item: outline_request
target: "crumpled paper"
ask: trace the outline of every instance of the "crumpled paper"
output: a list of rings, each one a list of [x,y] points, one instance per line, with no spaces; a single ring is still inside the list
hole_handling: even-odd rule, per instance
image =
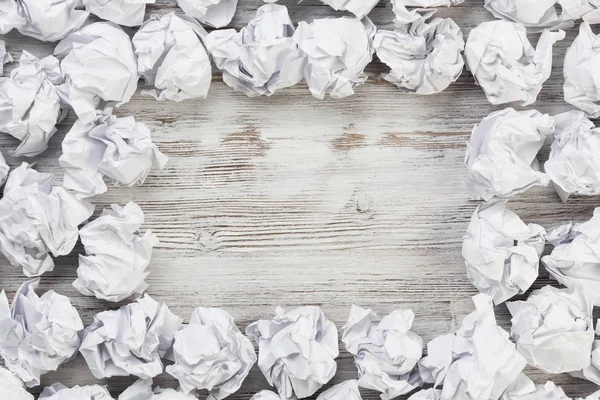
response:
[[[6,367],[20,378],[29,387],[40,385],[40,376],[50,371],[54,371],[61,365],[74,357],[79,347],[84,326],[77,311],[71,304],[70,299],[51,290],[40,297],[34,292],[40,282],[38,278],[23,283],[17,291],[10,307],[4,290],[0,294],[0,352]]]
[[[154,15],[146,21],[134,36],[132,40],[137,58],[138,72],[144,79],[147,85],[154,86],[155,89],[141,92],[151,96],[160,101],[166,100],[181,101],[192,98],[206,98],[211,84],[212,76],[211,64],[207,53],[200,39],[206,32],[196,21],[188,17],[179,17],[172,12],[161,17]]]
[[[512,316],[511,336],[515,339],[518,351],[526,358],[528,363],[546,372],[555,374],[580,370],[590,365],[592,345],[594,338],[594,332],[592,318],[592,301],[586,297],[584,292],[578,289],[560,289],[550,286],[546,286],[541,289],[533,291],[526,301],[507,302],[507,307]]]
[[[152,391],[152,382],[151,378],[146,380],[139,380],[137,381],[123,392],[118,398],[118,400],[198,400],[195,396],[190,395],[171,389],[166,389],[156,388]]]
[[[465,162],[468,170],[467,187],[473,200],[482,199],[488,201],[494,197],[507,198],[523,192],[534,186],[545,186],[550,182],[546,174],[539,171],[539,165],[536,157],[547,136],[553,134],[555,123],[554,118],[534,110],[516,111],[510,107],[504,110],[494,112],[483,119],[480,124],[475,126],[472,132],[470,141],[467,146]]]
[[[250,400],[281,400],[281,397],[277,394],[271,391],[265,390],[263,390],[253,395]]]
[[[61,187],[52,187],[52,174],[37,173],[25,162],[10,173],[4,189],[4,195],[0,201],[0,250],[13,266],[22,267],[26,276],[37,276],[54,269],[54,263],[49,253],[55,256],[69,255],[77,241],[79,232],[78,226],[92,215],[95,206],[78,198]]]
[[[175,333],[180,327],[183,320],[169,310],[166,304],[157,302],[147,294],[136,302],[123,306],[117,310],[101,312],[94,317],[94,323],[86,328],[83,337],[80,350],[94,376],[99,379],[115,376],[123,376],[134,375],[143,379],[153,378],[163,372],[163,366],[161,359],[171,348]]]
[[[529,32],[539,32],[546,28],[550,29],[567,28],[573,27],[575,20],[582,18],[585,20],[590,20],[590,23],[597,23],[600,15],[598,8],[600,4],[597,0],[538,0],[534,3],[522,0],[485,0],[485,8],[489,11],[497,18],[520,23],[527,27]],[[560,7],[560,12],[557,12],[557,6]]]
[[[504,202],[491,202],[482,204],[474,211],[463,242],[462,252],[465,262],[468,278],[479,291],[492,297],[496,305],[500,304],[516,295],[525,293],[537,278],[539,267],[539,260],[544,248],[546,231],[542,226],[532,223],[526,224],[512,211],[507,208]]]
[[[317,400],[362,400],[359,389],[358,380],[349,380],[336,385],[321,393],[317,398]]]
[[[396,19],[394,31],[379,30],[374,39],[374,45],[378,58],[390,68],[391,72],[382,75],[383,79],[399,87],[423,95],[438,93],[444,90],[461,75],[464,65],[464,60],[461,53],[465,45],[462,32],[459,26],[450,18],[434,18],[428,21],[435,11],[421,10],[409,12],[402,6],[395,6]]]
[[[146,4],[154,4],[157,0],[83,0],[88,11],[102,19],[121,25],[132,27],[139,26],[144,22]]]
[[[592,196],[600,194],[600,161],[596,156],[600,150],[600,128],[596,128],[593,122],[586,118],[585,114],[580,111],[570,111],[555,116],[556,126],[549,159],[544,165],[545,171],[553,183],[557,192],[565,203],[570,194],[575,194]]]
[[[328,5],[337,11],[346,11],[350,12],[355,15],[358,19],[362,19],[368,15],[379,2],[379,0],[321,0],[324,4]]]
[[[358,384],[362,387],[380,392],[383,400],[393,399],[414,389],[421,383],[415,368],[423,353],[423,339],[418,335],[410,330],[414,319],[414,313],[410,310],[401,309],[394,311],[382,319],[377,326],[372,322],[378,317],[370,310],[353,305],[347,322],[343,329],[342,340],[347,351],[352,354],[357,365],[359,378]]]
[[[447,400],[452,399],[478,400],[482,399],[497,400],[502,394],[518,377],[526,365],[526,361],[517,351],[514,344],[510,341],[508,333],[496,324],[492,300],[489,296],[481,293],[473,297],[476,310],[463,319],[463,323],[456,335],[444,335],[435,339],[428,346],[428,355],[419,362],[419,371],[424,382],[431,383],[436,387],[443,385],[441,399]]]
[[[5,132],[18,139],[22,142],[12,154],[16,156],[35,156],[46,150],[48,142],[57,130],[55,125],[65,117],[67,111],[59,96],[57,88],[63,81],[58,60],[52,56],[48,56],[40,60],[28,52],[24,50],[19,61],[19,66],[12,71],[9,77],[0,77],[0,108],[2,112],[0,116],[0,132]]]
[[[83,8],[82,0],[3,0],[1,4],[0,25],[0,34],[5,34],[15,28],[22,34],[43,41],[51,42],[59,40],[81,27],[90,13]]]
[[[255,17],[243,28],[238,33],[234,29],[218,30],[209,33],[204,42],[216,65],[223,73],[223,79],[226,84],[236,90],[244,93],[250,97],[265,95],[270,96],[277,90],[295,85],[302,80],[305,62],[305,58],[299,50],[293,38],[295,30],[286,7],[272,3],[263,5],[258,9]]]
[[[34,400],[33,395],[29,393],[25,390],[23,382],[15,375],[4,367],[0,366],[0,398],[10,400]]]
[[[343,98],[354,94],[354,88],[368,80],[364,70],[371,61],[375,50],[373,41],[377,28],[367,17],[362,20],[356,18],[342,17],[340,18],[332,18],[316,19],[309,23],[301,20],[293,37],[302,53],[306,58],[306,64],[304,68],[304,78],[313,96],[322,100],[327,92],[333,98]]]
[[[562,232],[562,237],[558,244],[549,255],[542,257],[542,261],[551,276],[563,285],[572,288],[581,288],[586,290],[586,296],[590,297],[595,305],[600,306],[600,238],[598,234],[600,227],[600,208],[596,208],[591,219],[585,223],[569,224],[558,227]]]
[[[230,23],[236,11],[238,0],[177,0],[178,6],[183,10],[185,14],[198,20],[202,23],[217,28],[224,27]]]
[[[600,340],[594,340],[592,346],[591,357],[591,361],[589,366],[579,371],[569,372],[570,375],[583,379],[589,380],[597,385],[600,385]],[[600,321],[597,321],[596,326],[595,334],[600,336]]]
[[[83,294],[114,302],[123,300],[133,295],[140,296],[148,286],[145,280],[149,273],[146,269],[150,262],[153,247],[160,243],[158,238],[148,229],[143,236],[139,234],[139,229],[144,220],[144,215],[140,207],[135,202],[129,202],[124,208],[114,203],[111,210],[104,209],[101,216],[84,226],[79,233],[87,255],[79,255],[79,267],[77,271],[78,278],[73,282],[73,286]]]
[[[6,182],[9,172],[10,168],[6,163],[6,161],[2,153],[0,151],[0,186],[1,186]]]
[[[174,364],[167,366],[166,372],[178,379],[181,389],[185,394],[197,389],[207,389],[210,393],[209,400],[220,400],[236,392],[241,386],[256,361],[256,356],[253,345],[248,338],[241,333],[235,324],[232,316],[222,309],[200,307],[195,309],[188,325],[184,327],[176,333],[173,346],[173,358]]]
[[[86,386],[81,387],[79,386],[75,386],[71,388],[66,387],[60,383],[56,383],[49,387],[46,387],[40,395],[39,400],[114,400],[106,388],[98,385]]]
[[[521,374],[505,392],[499,400],[537,400],[541,399],[546,400],[572,400],[564,394],[564,392],[561,388],[556,386],[553,382],[549,381],[543,385],[539,384],[534,384],[525,374]]]
[[[422,7],[438,7],[445,6],[447,7],[459,4],[465,1],[463,0],[391,0],[392,5],[395,7],[399,6]]]
[[[505,21],[488,21],[479,25],[470,32],[465,49],[465,55],[469,69],[485,93],[489,103],[496,105],[514,102],[518,102],[523,106],[529,105],[535,102],[544,82],[550,77],[552,66],[552,45],[566,36],[564,31],[551,32],[544,29],[535,50],[528,40],[525,27],[519,24]]]
[[[11,55],[6,49],[6,45],[4,41],[0,39],[0,78],[3,74],[4,63],[5,64],[10,63],[14,60],[13,59]]]
[[[147,125],[135,121],[134,117],[119,118],[113,115],[99,119],[96,123],[85,124],[77,120],[62,142],[62,154],[59,160],[59,165],[65,169],[63,184],[66,189],[73,191],[79,198],[86,198],[107,192],[107,187],[102,177],[107,177],[122,185],[130,187],[144,182],[154,163],[161,169],[165,167],[168,157],[161,153],[151,139],[151,133]]]
[[[415,393],[408,398],[408,400],[441,400],[442,390],[438,389],[430,388],[431,389],[427,389],[421,390]]]
[[[271,320],[260,320],[249,325],[246,330],[247,335],[257,343],[259,348],[258,365],[270,385],[274,386],[283,400],[300,399],[311,396],[324,385],[332,379],[336,372],[337,366],[335,359],[339,354],[337,329],[334,323],[327,319],[319,306],[305,306],[286,313],[283,308],[277,307],[275,317]]]
[[[565,56],[564,61],[563,72],[565,80],[563,87],[565,101],[585,112],[589,116],[593,118],[600,118],[600,78],[598,75],[597,61],[600,53],[600,47],[597,45],[600,35],[595,35],[587,22],[583,22],[580,26],[579,34],[568,49]]]
[[[118,107],[130,100],[137,88],[138,79],[137,62],[129,36],[118,26],[109,22],[97,22],[86,26],[62,40],[56,47],[54,53],[58,57],[64,57],[60,64],[65,83],[58,87],[62,99],[72,106],[79,119],[84,123],[92,123],[103,114],[110,114],[113,107]]]

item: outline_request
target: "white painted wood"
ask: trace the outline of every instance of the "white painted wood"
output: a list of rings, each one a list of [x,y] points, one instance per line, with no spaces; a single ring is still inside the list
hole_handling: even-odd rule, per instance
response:
[[[475,291],[466,278],[460,247],[468,220],[477,203],[469,200],[464,187],[463,154],[471,127],[496,107],[490,106],[468,72],[442,94],[423,98],[406,94],[376,77],[386,69],[376,61],[368,68],[371,78],[353,97],[337,101],[313,99],[304,85],[284,90],[269,98],[247,98],[224,85],[216,72],[208,100],[160,103],[138,94],[116,114],[132,115],[152,128],[155,142],[171,158],[166,170],[153,172],[144,186],[133,188],[111,187],[108,193],[95,199],[98,211],[111,203],[139,202],[146,214],[145,228],[154,230],[163,243],[154,251],[148,293],[164,301],[187,320],[196,306],[221,306],[233,314],[242,329],[254,320],[271,316],[277,304],[289,307],[318,303],[340,329],[352,303],[372,308],[382,316],[396,307],[412,307],[417,315],[415,330],[426,339],[455,330],[471,308],[470,297]],[[533,189],[510,202],[510,206],[526,221],[551,226],[572,218],[588,219],[599,198],[572,198],[565,206],[550,189]],[[41,290],[52,289],[71,297],[87,325],[97,312],[118,306],[78,294],[70,285],[76,275],[78,245],[72,256],[57,259],[55,271],[43,276]],[[575,27],[556,48],[554,70],[535,105],[540,111],[554,113],[571,109],[562,99],[562,58],[577,32]],[[438,10],[440,16],[452,16],[465,32],[491,16],[482,8],[483,0],[468,0],[460,6]],[[67,385],[97,383],[80,357],[42,378],[44,386],[59,381]],[[49,149],[35,160],[40,171],[57,173],[57,184],[63,177],[57,161],[63,136],[73,122],[72,112],[51,141]],[[551,377],[531,369],[529,374],[539,383],[551,378],[571,396],[590,394],[596,386],[564,375]],[[51,53],[53,46],[13,33],[3,36],[16,59],[23,48],[41,57]],[[297,2],[281,1],[289,7],[294,21],[336,14],[317,0]],[[0,258],[0,284],[11,298],[25,276]],[[256,367],[233,400],[248,400],[251,394],[268,386]],[[252,17],[261,0],[242,0],[232,25],[239,28]],[[383,1],[370,15],[377,26],[390,28],[393,17],[390,5]],[[335,382],[355,377],[356,371],[349,354],[342,352]],[[133,381],[132,377],[103,380],[115,396]],[[174,0],[159,0],[148,12],[165,13],[176,9]],[[5,154],[18,143],[7,135],[0,135],[0,146]],[[498,318],[503,327],[511,326],[506,307],[498,307]],[[157,381],[160,385],[175,386],[175,381],[164,373]],[[550,283],[547,273],[543,271],[534,288]],[[366,400],[378,399],[374,392],[363,392]],[[21,162],[8,157],[12,166]]]

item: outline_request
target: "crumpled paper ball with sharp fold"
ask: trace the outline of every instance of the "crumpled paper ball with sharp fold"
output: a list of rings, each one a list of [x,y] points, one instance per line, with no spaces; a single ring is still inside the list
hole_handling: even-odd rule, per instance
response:
[[[304,79],[314,97],[322,100],[328,92],[332,98],[343,98],[354,94],[354,88],[367,80],[367,76],[364,71],[366,67],[372,60],[374,49],[373,41],[377,28],[367,17],[362,20],[356,18],[342,17],[340,18],[330,18],[316,19],[309,23],[301,21],[293,37],[302,53],[306,58],[306,63],[304,67]]]
[[[217,67],[223,71],[223,81],[235,90],[245,93],[249,97],[265,95],[270,96],[277,90],[295,85],[302,80],[305,57],[299,50],[297,45],[293,38],[295,29],[285,6],[271,3],[261,6],[252,20],[238,32],[233,29],[221,30],[216,30],[208,34],[204,41]]]
[[[15,28],[22,34],[42,41],[53,42],[62,39],[82,26],[89,15],[88,11],[84,9],[82,0],[1,0],[0,5],[0,34],[5,34]]]
[[[519,24],[500,20],[483,22],[471,31],[466,42],[465,55],[468,67],[477,82],[482,88],[489,102],[494,105],[516,102],[525,107],[535,102],[544,82],[550,77],[552,66],[553,44],[565,38],[565,31],[552,32],[545,30],[540,37],[535,50],[527,38],[526,28]]]
[[[512,211],[507,208],[504,202],[491,202],[480,205],[473,213],[463,243],[462,251],[467,271],[467,277],[479,291],[492,297],[496,305],[500,304],[516,295],[525,293],[531,286],[538,276],[539,260],[544,248],[546,231],[542,226],[532,223],[526,224]]]
[[[149,273],[146,269],[150,262],[153,247],[159,243],[158,239],[149,229],[141,236],[139,230],[144,220],[144,215],[140,207],[135,202],[130,202],[123,208],[114,203],[111,209],[104,209],[102,215],[82,228],[80,232],[81,240],[87,255],[79,255],[79,267],[77,271],[77,278],[72,285],[83,294],[114,302],[121,301],[133,295],[140,296],[148,286],[145,280]]]
[[[149,379],[137,381],[123,392],[118,398],[118,400],[197,400],[197,397],[172,389],[164,389],[158,388],[152,389],[152,380]]]
[[[544,167],[546,173],[553,183],[557,192],[562,200],[566,202],[567,198],[572,194],[593,196],[600,194],[600,160],[596,155],[600,150],[600,128],[596,128],[593,122],[588,119],[582,111],[571,111],[554,116],[556,123],[554,137],[549,158]]]
[[[162,373],[164,368],[161,359],[171,348],[175,334],[182,324],[182,319],[170,311],[166,304],[157,302],[147,295],[136,302],[123,306],[117,310],[101,312],[94,317],[94,323],[86,328],[84,334],[80,350],[94,376],[99,379],[115,376],[125,376],[134,375],[143,379],[152,378]]]
[[[101,194],[108,190],[103,178],[108,177],[118,184],[130,187],[143,183],[154,164],[160,169],[164,168],[168,159],[157,147],[152,140],[150,129],[144,124],[136,121],[134,117],[119,118],[111,114],[93,123],[87,124],[78,119],[64,138],[62,144],[62,154],[58,162],[65,170],[63,185],[66,189],[73,191],[79,198],[85,198]]]
[[[334,323],[327,319],[319,306],[305,306],[287,312],[281,307],[277,307],[275,317],[271,320],[260,320],[249,325],[246,330],[249,337],[257,343],[259,348],[258,365],[270,385],[274,386],[283,400],[300,399],[308,397],[312,395],[333,378],[337,369],[336,359],[339,353],[337,328]]]
[[[65,57],[61,60],[60,67],[65,81],[58,89],[62,99],[70,105],[83,123],[92,123],[104,114],[110,114],[113,108],[121,106],[129,101],[137,89],[138,79],[137,62],[129,36],[118,26],[109,22],[97,22],[85,26],[59,42],[54,51],[56,57]]]
[[[172,12],[163,16],[152,15],[142,26],[134,36],[132,40],[137,58],[138,71],[148,85],[155,87],[151,90],[143,90],[141,94],[147,94],[160,101],[169,100],[178,102],[193,98],[206,98],[211,84],[212,76],[211,62],[200,38],[206,35],[206,31],[193,18],[177,16]]]
[[[198,307],[194,312],[188,325],[184,327],[176,333],[173,348],[173,358],[174,364],[167,366],[167,372],[179,380],[182,392],[189,393],[197,389],[207,389],[210,393],[209,400],[220,400],[234,393],[239,389],[256,361],[256,356],[253,345],[248,338],[241,333],[235,324],[232,316],[222,309]]]
[[[88,11],[102,19],[121,25],[131,27],[139,26],[143,23],[147,4],[154,4],[157,0],[83,0],[84,3]]]
[[[50,253],[55,256],[67,255],[72,251],[78,239],[79,233],[78,227],[93,214],[94,206],[60,187],[52,187],[53,175],[36,172],[25,162],[10,173],[4,189],[4,195],[0,200],[0,250],[13,266],[21,267],[25,276],[37,276],[54,269],[54,263]]]
[[[600,208],[596,208],[591,219],[582,223],[570,223],[562,226],[550,233],[558,238],[550,255],[542,256],[542,261],[551,276],[560,283],[570,288],[580,288],[586,290],[586,297],[589,297],[596,306],[600,305],[600,237],[598,233],[600,226]]]
[[[6,367],[21,379],[29,387],[40,385],[40,376],[50,371],[54,371],[62,364],[74,358],[81,342],[81,337],[84,327],[77,311],[71,304],[70,299],[51,290],[39,297],[35,292],[39,283],[39,278],[23,283],[17,291],[10,307],[4,290],[0,294],[0,352]]]
[[[357,19],[362,19],[368,15],[379,2],[379,0],[321,0],[323,3],[328,5],[337,11],[346,11],[350,12],[355,15]]]
[[[529,364],[540,369],[545,372],[555,374],[580,370],[590,365],[592,346],[595,337],[592,319],[592,301],[581,289],[560,289],[550,286],[546,286],[541,289],[533,291],[526,301],[507,302],[507,307],[512,316],[511,336],[515,339],[518,351],[526,358]]]
[[[390,400],[413,390],[420,385],[419,375],[415,368],[423,353],[423,341],[421,337],[410,330],[414,319],[414,313],[410,310],[399,309],[386,316],[375,326],[374,321],[377,317],[372,311],[356,306],[352,306],[349,317],[342,334],[342,340],[348,352],[353,355],[358,369],[359,380],[358,384],[362,387],[380,392],[382,400]]]
[[[569,400],[573,400],[566,396],[564,392],[561,388],[556,386],[553,382],[549,381],[544,384],[534,384],[529,377],[522,373],[505,392],[501,395],[500,400]]]
[[[349,380],[333,386],[322,392],[317,398],[317,400],[363,400],[360,394],[359,385],[357,380]]]
[[[463,399],[468,400],[499,399],[502,394],[520,375],[527,363],[525,359],[518,353],[507,332],[497,325],[494,312],[492,299],[483,293],[473,297],[476,310],[463,319],[462,326],[455,335],[451,334],[440,336],[428,344],[428,355],[419,361],[419,371],[424,382],[434,384],[434,388],[442,387],[441,399]]]
[[[237,6],[238,0],[177,0],[178,6],[183,10],[185,14],[196,19],[202,23],[215,28],[220,28],[229,24],[234,16]]]
[[[565,101],[585,112],[589,117],[594,118],[600,117],[600,72],[596,66],[600,60],[600,47],[596,44],[600,39],[600,35],[595,35],[590,26],[587,22],[583,22],[580,26],[579,34],[568,49],[564,59],[563,72],[565,80],[563,87]]]
[[[474,127],[467,148],[465,163],[468,170],[467,187],[472,199],[482,199],[488,201],[495,197],[500,198],[508,198],[525,191],[534,186],[546,186],[549,182],[547,175],[539,170],[539,164],[536,157],[547,136],[554,132],[555,122],[553,117],[534,110],[515,111],[512,107],[490,114]]]
[[[0,366],[0,398],[4,399],[13,400],[34,400],[33,395],[27,392],[21,379],[4,367]]]
[[[464,41],[462,32],[459,26],[450,18],[430,18],[436,11],[424,10],[409,11],[401,5],[393,7],[396,14],[394,31],[379,30],[376,34],[374,40],[374,45],[378,58],[390,68],[390,72],[382,75],[383,79],[401,88],[406,89],[417,94],[434,94],[444,90],[461,75],[464,65],[462,53],[464,49]]]
[[[56,383],[49,387],[46,387],[40,395],[39,400],[114,400],[113,398],[105,387],[97,385],[85,386],[75,386],[71,388],[66,387],[60,383]]]
[[[67,110],[60,98],[57,88],[63,81],[58,60],[52,56],[47,56],[41,60],[24,50],[19,61],[19,66],[12,71],[9,77],[0,77],[0,109],[4,110],[0,116],[0,132],[5,132],[20,140],[21,144],[12,154],[16,156],[34,157],[46,150],[50,139],[57,131],[56,124],[65,117]]]

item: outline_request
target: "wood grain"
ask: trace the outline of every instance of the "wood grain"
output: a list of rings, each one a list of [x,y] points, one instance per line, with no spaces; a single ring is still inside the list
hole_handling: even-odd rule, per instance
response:
[[[107,193],[94,199],[98,212],[111,203],[139,202],[146,215],[145,228],[154,230],[162,241],[152,257],[149,294],[165,302],[187,320],[195,306],[223,307],[233,315],[242,330],[252,321],[272,316],[275,306],[293,307],[308,304],[319,304],[340,329],[352,303],[372,308],[381,316],[398,307],[412,307],[418,315],[414,329],[426,339],[457,330],[463,317],[472,310],[470,298],[476,292],[466,278],[461,251],[462,236],[477,202],[470,201],[464,187],[464,151],[471,127],[496,108],[490,105],[468,71],[444,93],[424,98],[404,93],[377,77],[386,68],[376,61],[368,67],[370,81],[357,88],[355,96],[341,100],[315,100],[303,84],[282,91],[269,98],[248,98],[224,85],[217,71],[207,100],[159,103],[138,93],[131,102],[116,111],[119,116],[133,115],[152,129],[154,140],[171,159],[164,171],[153,171],[144,186],[132,188],[111,187]],[[598,203],[597,197],[577,197],[563,204],[551,189],[533,189],[511,201],[510,206],[526,221],[551,226],[570,219],[587,220]],[[119,306],[81,295],[72,288],[80,245],[71,256],[56,259],[56,270],[42,277],[41,290],[53,289],[70,297],[87,325],[97,312]],[[562,60],[578,29],[573,27],[555,47],[555,66],[534,107],[543,112],[555,113],[571,109],[563,100]],[[480,0],[468,0],[456,7],[440,9],[437,15],[454,18],[466,34],[480,22],[491,19]],[[43,386],[59,381],[69,386],[97,383],[80,357],[43,377]],[[74,120],[72,112],[50,142],[50,148],[35,160],[40,171],[56,173],[59,185],[63,176],[57,162],[62,138]],[[565,375],[549,376],[530,368],[528,374],[539,383],[551,378],[571,396],[587,395],[596,389],[595,385]],[[280,1],[288,6],[294,22],[337,14],[318,1]],[[11,32],[3,37],[15,59],[24,48],[40,57],[52,53],[53,46]],[[0,261],[0,285],[11,299],[24,277],[2,257]],[[240,391],[231,400],[245,400],[268,385],[256,366]],[[240,28],[251,19],[262,0],[241,0],[232,26]],[[369,16],[380,28],[390,28],[393,16],[388,2],[381,2]],[[334,383],[357,376],[351,357],[342,351]],[[147,13],[179,12],[174,0],[158,0]],[[117,396],[134,378],[116,378],[101,381]],[[0,134],[0,146],[5,154],[18,145],[16,140]],[[497,308],[498,322],[507,329],[510,325],[508,313],[503,305]],[[173,388],[177,383],[164,373],[155,382]],[[543,269],[534,289],[552,283]],[[377,393],[364,391],[364,400],[378,399]],[[8,157],[11,166],[22,161]]]

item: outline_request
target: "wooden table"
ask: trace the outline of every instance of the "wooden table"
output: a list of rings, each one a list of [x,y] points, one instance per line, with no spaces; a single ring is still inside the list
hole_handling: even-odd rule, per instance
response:
[[[406,94],[377,77],[386,68],[376,61],[368,69],[370,80],[356,89],[356,95],[342,100],[315,100],[304,85],[286,89],[268,98],[249,98],[225,86],[216,70],[209,98],[178,103],[157,101],[139,94],[115,113],[121,116],[133,115],[151,128],[155,142],[170,159],[165,170],[152,172],[143,186],[132,188],[110,187],[108,193],[93,199],[97,213],[112,203],[138,202],[146,214],[145,228],[152,229],[162,241],[152,256],[149,293],[187,320],[197,306],[223,307],[234,316],[241,330],[257,319],[271,317],[277,304],[289,308],[309,304],[320,305],[340,329],[345,322],[351,303],[371,308],[381,316],[399,307],[411,307],[417,315],[414,330],[428,341],[438,335],[455,331],[473,307],[469,298],[477,292],[467,279],[461,252],[462,237],[477,202],[470,201],[465,189],[464,147],[473,126],[491,112],[504,107],[492,107],[467,71],[443,93],[429,97]],[[508,203],[524,220],[548,227],[572,219],[588,219],[599,200],[594,197],[573,198],[563,205],[552,189],[532,189]],[[41,290],[53,289],[70,297],[87,325],[96,313],[120,306],[81,295],[70,285],[76,276],[77,256],[83,249],[78,245],[72,256],[57,258],[55,270],[42,276]],[[534,107],[545,113],[558,113],[572,108],[563,101],[562,59],[578,31],[574,28],[555,47],[555,66]],[[454,18],[466,34],[479,23],[492,18],[480,0],[468,0],[459,6],[439,10],[438,16]],[[97,383],[81,357],[42,377],[43,386],[59,381],[68,386]],[[56,183],[60,184],[63,175],[58,163],[62,139],[75,117],[71,111],[45,153],[35,159],[38,170],[57,174]],[[526,371],[539,383],[551,378],[571,396],[590,394],[597,386],[565,375],[549,376],[531,368]],[[317,0],[301,2],[285,1],[295,22],[337,14]],[[16,60],[23,48],[40,57],[51,54],[54,46],[12,33],[3,37]],[[2,257],[0,261],[0,285],[11,299],[25,277]],[[256,366],[240,390],[230,399],[245,400],[268,384]],[[258,0],[241,0],[232,26],[239,28],[247,23],[262,2]],[[382,1],[369,16],[380,28],[392,29],[393,14],[388,1]],[[338,372],[332,383],[356,377],[356,369],[349,354],[342,350],[338,362]],[[132,377],[103,380],[115,396],[136,379]],[[173,0],[158,0],[148,13],[180,12]],[[0,145],[5,155],[19,143],[5,134],[0,134]],[[506,306],[497,307],[498,322],[505,328],[511,327]],[[176,387],[176,381],[165,373],[154,381],[163,386]],[[552,283],[543,267],[534,288]],[[364,400],[379,399],[377,393],[364,391]],[[16,165],[21,161],[8,157],[9,164]],[[547,145],[541,158],[547,158]]]

